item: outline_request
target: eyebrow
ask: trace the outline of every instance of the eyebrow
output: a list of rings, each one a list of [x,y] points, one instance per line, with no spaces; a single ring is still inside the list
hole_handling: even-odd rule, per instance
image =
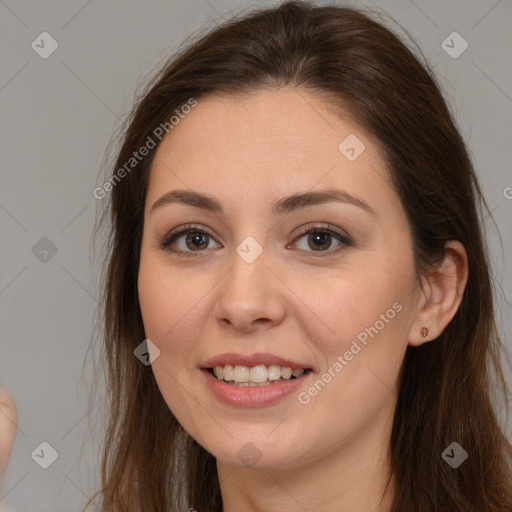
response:
[[[274,215],[282,215],[292,211],[310,206],[322,204],[329,202],[339,202],[356,206],[362,209],[374,217],[377,217],[375,210],[362,199],[345,191],[331,188],[319,191],[302,193],[291,195],[283,198],[275,202],[272,207],[272,211]],[[221,203],[215,198],[202,193],[177,189],[162,195],[151,207],[150,214],[159,208],[174,203],[184,204],[199,208],[215,213],[222,214],[223,210]]]

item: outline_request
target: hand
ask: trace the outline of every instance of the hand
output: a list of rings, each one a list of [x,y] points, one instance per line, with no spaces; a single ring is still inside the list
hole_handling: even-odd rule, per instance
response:
[[[0,385],[0,487],[2,483],[4,475],[10,458],[12,448],[16,436],[17,426],[17,408],[14,400],[8,391]]]

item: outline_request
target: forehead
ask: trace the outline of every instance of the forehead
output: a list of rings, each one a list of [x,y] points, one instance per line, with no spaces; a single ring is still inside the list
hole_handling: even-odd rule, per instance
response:
[[[148,193],[148,204],[160,195],[174,188],[197,190],[209,193],[227,202],[247,200],[272,196],[281,197],[292,192],[302,192],[318,187],[341,187],[354,194],[370,198],[377,194],[377,201],[396,200],[378,143],[347,115],[343,116],[335,115],[328,105],[308,91],[289,87],[267,91],[259,91],[242,95],[217,94],[199,98],[197,105],[187,114],[183,116],[159,145],[152,165]]]
[[[348,115],[335,116],[333,106],[322,101],[309,90],[286,87],[281,89],[259,90],[250,93],[231,95],[218,93],[199,98],[197,106],[180,120],[161,144],[158,153],[181,145],[184,150],[203,149],[201,142],[207,141],[209,145],[234,155],[247,150],[252,154],[256,151],[263,156],[268,155],[301,158],[313,152],[323,149],[337,150],[340,137],[355,132],[369,144],[375,143]]]

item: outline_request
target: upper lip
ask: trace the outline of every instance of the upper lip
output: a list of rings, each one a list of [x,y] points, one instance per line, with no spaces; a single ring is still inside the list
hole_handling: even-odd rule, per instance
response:
[[[241,354],[233,353],[225,353],[211,358],[203,363],[200,367],[205,368],[212,368],[216,366],[225,366],[229,364],[234,365],[241,365],[251,367],[259,365],[264,365],[269,366],[274,364],[284,367],[289,367],[292,369],[311,369],[310,365],[296,362],[268,353]]]

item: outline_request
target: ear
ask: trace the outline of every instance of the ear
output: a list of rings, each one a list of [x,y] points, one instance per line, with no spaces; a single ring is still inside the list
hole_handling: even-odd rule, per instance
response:
[[[422,284],[423,293],[419,294],[417,318],[412,327],[408,337],[409,345],[418,346],[435,339],[440,335],[458,310],[467,281],[468,271],[467,253],[464,247],[459,241],[451,240],[445,244],[443,259],[429,275],[423,279]],[[424,327],[428,328],[428,334],[425,335]]]

